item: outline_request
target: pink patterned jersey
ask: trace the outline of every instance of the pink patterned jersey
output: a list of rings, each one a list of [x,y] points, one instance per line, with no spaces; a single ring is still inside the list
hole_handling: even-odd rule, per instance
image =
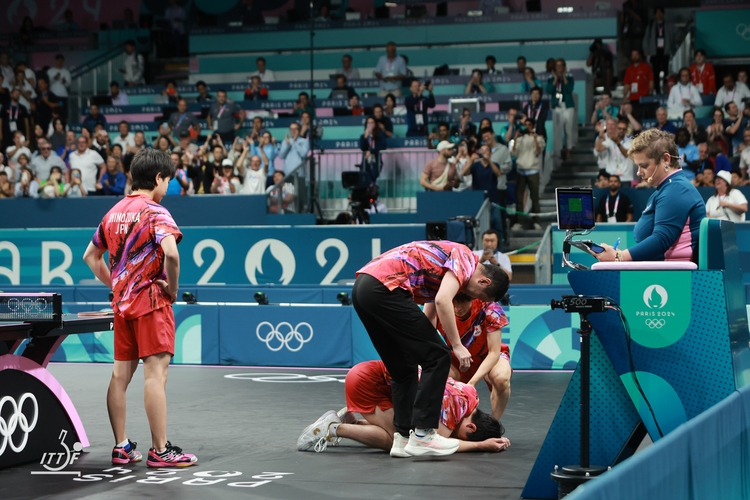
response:
[[[370,275],[377,279],[391,291],[399,287],[410,292],[416,302],[421,304],[433,301],[447,271],[454,272],[462,288],[468,283],[477,266],[478,259],[466,245],[445,241],[417,241],[397,247],[377,257],[358,271],[357,276],[362,273]]]
[[[126,197],[115,205],[104,217],[92,239],[92,243],[99,248],[108,250],[110,273],[114,295],[113,310],[128,319],[134,319],[171,304],[170,298],[155,281],[166,278],[164,267],[164,253],[161,247],[162,240],[172,234],[178,243],[182,238],[182,234],[167,209],[142,194],[135,194]]]
[[[444,392],[440,422],[452,431],[458,426],[461,420],[469,416],[477,408],[479,401],[476,389],[472,386],[455,380],[450,377],[447,380]]]

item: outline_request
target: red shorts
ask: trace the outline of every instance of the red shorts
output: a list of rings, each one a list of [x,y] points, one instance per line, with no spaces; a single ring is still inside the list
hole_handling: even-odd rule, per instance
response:
[[[473,359],[472,364],[466,372],[461,372],[459,369],[459,376],[456,380],[467,384],[472,378],[478,369],[484,359],[480,359]],[[500,358],[510,362],[510,355],[509,346],[503,343],[501,346]],[[460,364],[456,357],[452,353],[452,364],[458,371]],[[492,386],[488,383],[487,384],[491,392],[492,390]]]
[[[377,406],[384,411],[392,408],[390,378],[383,362],[378,360],[359,363],[348,372],[345,382],[346,403],[348,411],[363,414],[373,414]]]
[[[126,361],[145,358],[149,356],[166,352],[173,356],[175,341],[175,322],[171,304],[137,318],[127,320],[119,314],[114,314],[114,359],[120,361]]]

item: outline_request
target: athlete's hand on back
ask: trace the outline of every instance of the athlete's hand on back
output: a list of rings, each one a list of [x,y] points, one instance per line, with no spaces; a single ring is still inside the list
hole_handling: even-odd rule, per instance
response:
[[[170,298],[172,303],[176,302],[177,295],[177,291],[171,292],[169,288],[169,284],[164,280],[156,280],[156,284],[158,284]]]
[[[463,373],[468,370],[471,364],[472,359],[468,349],[462,345],[458,345],[460,346],[454,347],[453,352],[460,364],[460,369]]]

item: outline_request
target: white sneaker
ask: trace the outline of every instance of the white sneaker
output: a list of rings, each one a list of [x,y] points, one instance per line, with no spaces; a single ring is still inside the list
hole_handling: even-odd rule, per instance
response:
[[[542,226],[538,223],[534,223],[534,226],[533,226],[535,230],[542,230]]]
[[[392,447],[390,451],[390,456],[397,458],[406,458],[412,456],[404,450],[409,441],[410,440],[399,433],[395,431]]]
[[[333,442],[336,438],[331,438],[328,434],[329,425],[333,423],[341,423],[336,411],[331,410],[327,412],[312,424],[303,430],[297,441],[297,447],[298,451],[305,451],[314,447],[315,452],[320,452],[324,451],[328,443]]]
[[[459,442],[457,439],[441,437],[435,429],[430,429],[424,437],[418,437],[412,429],[409,440],[403,451],[414,456],[425,456],[429,455],[440,456],[450,455],[456,452],[459,446]]]
[[[511,228],[511,230],[516,231],[521,231],[524,229],[522,224],[518,223],[515,223]]]

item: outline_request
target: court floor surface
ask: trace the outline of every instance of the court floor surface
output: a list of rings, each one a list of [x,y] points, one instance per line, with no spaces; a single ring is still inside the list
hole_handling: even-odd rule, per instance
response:
[[[512,381],[512,395],[502,422],[513,446],[502,453],[461,453],[449,457],[393,459],[384,451],[369,449],[348,440],[321,453],[296,451],[296,440],[302,429],[329,409],[337,410],[345,406],[343,379],[347,370],[328,370],[184,366],[170,366],[167,388],[169,418],[168,435],[172,443],[199,457],[198,464],[190,468],[163,470],[146,468],[145,459],[151,441],[143,404],[143,369],[137,370],[128,393],[128,436],[144,455],[144,462],[116,468],[110,462],[113,440],[106,411],[106,393],[112,366],[105,364],[51,364],[49,369],[67,391],[78,410],[91,443],[81,458],[66,469],[72,473],[64,476],[31,475],[43,469],[36,462],[0,471],[0,498],[4,500],[52,498],[69,499],[103,499],[137,497],[199,499],[227,498],[290,499],[378,499],[407,498],[518,499],[571,376],[570,372],[515,372]],[[490,412],[489,392],[483,383],[478,388],[481,409]]]

